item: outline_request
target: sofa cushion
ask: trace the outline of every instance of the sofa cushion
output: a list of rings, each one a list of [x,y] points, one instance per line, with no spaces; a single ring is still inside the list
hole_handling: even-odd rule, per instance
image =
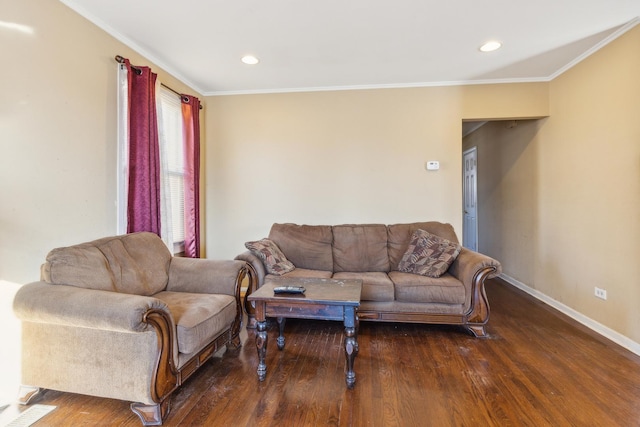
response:
[[[174,292],[164,291],[153,296],[166,303],[177,327],[177,333],[178,349],[180,353],[188,354],[199,350],[214,339],[220,332],[229,327],[236,317],[236,305],[235,298],[229,295]]]
[[[406,224],[396,224],[387,226],[388,236],[388,251],[390,267],[391,270],[398,270],[398,265],[403,256],[406,252],[411,240],[412,235],[415,230],[421,229],[446,239],[455,243],[460,243],[451,224],[442,223],[433,221],[435,222],[422,222]]]
[[[389,278],[393,281],[395,288],[395,299],[400,302],[429,303],[464,304],[466,293],[464,285],[456,278],[448,273],[446,273],[439,278],[435,278],[396,271],[389,272]]]
[[[268,273],[276,275],[282,275],[295,269],[295,265],[289,261],[279,248],[278,245],[271,240],[265,238],[258,241],[246,242],[245,247],[251,251],[255,255],[261,259]]]
[[[160,238],[155,233],[141,232],[104,238],[72,246],[54,249],[47,255],[46,262],[42,267],[42,279],[50,283],[69,285],[89,289],[110,291],[147,296],[152,295],[165,289],[168,279],[168,270],[172,255]]]
[[[373,301],[386,302],[394,300],[394,287],[393,283],[389,278],[387,274],[383,272],[340,272],[334,274],[332,278],[339,280],[359,279],[362,280],[362,284],[361,301]]]
[[[389,262],[387,248],[387,230],[385,225],[373,224],[368,224],[364,225],[341,225],[333,226],[333,246],[334,272],[389,272]]]
[[[296,269],[292,271],[281,276],[281,277],[292,278],[322,278],[329,279],[332,275],[332,271],[316,270],[304,269],[300,268],[296,268]],[[272,275],[266,275],[265,280],[274,276]]]
[[[462,248],[459,244],[451,242],[445,239],[422,230],[416,230],[413,234],[408,248],[398,266],[398,271],[423,275],[436,278],[444,274],[459,254]]]
[[[269,239],[275,242],[289,260],[298,268],[328,271],[333,271],[332,241],[333,241],[332,231],[330,226],[315,225],[300,225],[288,223],[286,224],[273,224],[269,234]]]

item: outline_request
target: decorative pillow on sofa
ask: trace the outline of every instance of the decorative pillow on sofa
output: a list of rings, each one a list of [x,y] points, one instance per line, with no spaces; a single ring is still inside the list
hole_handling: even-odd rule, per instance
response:
[[[276,275],[281,275],[294,270],[295,268],[294,264],[289,261],[276,244],[271,240],[266,238],[260,239],[262,240],[251,242],[246,242],[245,247],[262,260],[268,273]]]
[[[423,230],[419,229],[412,234],[410,244],[398,265],[399,271],[437,278],[444,274],[459,254],[462,248],[459,244],[455,243]]]

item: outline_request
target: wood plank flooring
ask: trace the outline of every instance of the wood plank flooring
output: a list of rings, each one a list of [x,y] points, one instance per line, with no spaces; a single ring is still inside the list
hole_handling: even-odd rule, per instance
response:
[[[338,322],[291,320],[287,322],[285,351],[278,351],[276,346],[277,324],[270,325],[266,381],[259,383],[256,374],[257,360],[254,331],[242,332],[243,348],[220,355],[206,365],[172,397],[172,409],[164,424],[168,426],[562,426],[640,426],[640,357],[603,338],[551,308],[498,279],[493,279],[486,288],[492,310],[486,339],[475,339],[459,328],[450,326],[360,322],[359,353],[355,363],[357,381],[354,390],[346,389],[344,377],[343,329]],[[57,409],[34,426],[140,426],[140,422],[130,410],[127,402],[48,391],[36,403],[58,405]]]

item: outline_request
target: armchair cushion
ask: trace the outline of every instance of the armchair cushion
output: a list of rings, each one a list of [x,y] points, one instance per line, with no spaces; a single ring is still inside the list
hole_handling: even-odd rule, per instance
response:
[[[139,295],[150,296],[165,289],[168,279],[168,271],[171,255],[162,241],[153,233],[143,232],[105,238],[68,247],[53,249],[48,255],[42,269],[42,279],[50,283],[67,285],[90,289]]]
[[[215,294],[202,294],[164,291],[153,296],[162,301],[167,305],[176,325],[177,333],[178,349],[180,353],[189,354],[199,350],[230,325],[234,321],[236,314],[236,305],[234,296]]]

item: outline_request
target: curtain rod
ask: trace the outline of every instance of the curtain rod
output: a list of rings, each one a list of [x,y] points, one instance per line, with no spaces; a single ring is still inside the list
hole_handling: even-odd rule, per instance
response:
[[[170,87],[161,82],[161,86],[162,86],[182,98],[183,94],[182,94]],[[115,59],[118,63],[123,64],[125,63],[125,58],[119,55],[115,55]],[[138,67],[136,67],[132,65],[130,65],[131,69],[133,69],[136,74],[140,75],[143,71]],[[200,102],[199,103],[199,107],[200,111],[203,108]]]

